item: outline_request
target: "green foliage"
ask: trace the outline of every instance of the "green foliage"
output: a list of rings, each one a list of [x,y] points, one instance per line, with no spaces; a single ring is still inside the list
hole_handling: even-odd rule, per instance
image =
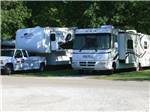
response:
[[[30,1],[32,2],[27,2],[27,6],[32,12],[32,16],[30,21],[30,25],[33,26],[59,26],[60,24],[60,20],[58,18],[59,14],[58,9],[54,4],[53,2],[43,2],[39,1],[35,2]]]
[[[27,10],[26,6],[23,5],[23,2],[16,2],[18,1],[12,2],[9,1],[5,2],[7,1],[2,1],[1,4],[1,23],[2,21],[1,28],[1,33],[2,31],[1,35],[3,39],[8,39],[13,37],[14,35],[15,37],[15,33],[19,28],[23,28],[27,27],[27,26],[26,22],[28,18],[30,18],[31,15],[30,14],[28,11],[28,8]]]
[[[32,13],[31,26],[37,26],[35,25],[44,26],[57,26],[61,27],[66,26],[66,27],[79,26],[85,26],[84,22],[82,21],[86,21],[83,14],[86,9],[87,9],[90,4],[89,2],[52,2],[44,1],[46,2],[39,1],[37,2],[27,2],[27,5],[30,10],[32,10]]]
[[[28,27],[41,26],[45,27],[47,26],[70,27],[99,27],[104,24],[111,24],[119,28],[126,29],[135,29],[139,32],[150,34],[150,28],[149,30],[150,24],[150,6],[150,2],[132,1],[125,1],[127,2],[121,1],[118,2],[114,1],[85,1],[87,2],[79,1],[61,1],[57,2],[47,1],[13,1],[15,2],[2,1],[1,4],[1,16],[2,22],[1,26],[2,30],[2,38],[10,37],[14,36],[15,33],[17,29]]]

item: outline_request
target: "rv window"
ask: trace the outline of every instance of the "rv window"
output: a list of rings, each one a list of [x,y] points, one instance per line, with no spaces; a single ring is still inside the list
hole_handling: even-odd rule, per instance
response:
[[[89,50],[94,50],[95,48],[95,50],[99,49],[100,50],[107,49],[111,48],[111,35],[106,33],[101,33],[99,34],[79,34],[75,35],[75,38],[73,44],[74,49],[79,50],[87,50],[91,49]]]
[[[29,33],[25,33],[24,36],[25,36]]]
[[[144,49],[147,49],[147,43],[148,42],[144,41]]]
[[[98,47],[97,42],[97,38],[90,37],[86,37],[85,39],[85,43],[86,43],[84,47],[87,48],[97,48]]]
[[[51,41],[55,41],[56,40],[55,35],[53,32],[50,36],[51,40]]]
[[[26,51],[24,50],[22,50],[24,57],[28,57]]]
[[[133,40],[128,40],[127,43],[127,48],[129,49],[133,49]]]
[[[117,36],[115,35],[111,36],[113,37],[112,42],[112,48],[116,47],[114,45],[117,41]]]
[[[28,55],[31,56],[36,56],[36,54],[34,53],[28,52]]]
[[[114,35],[114,39],[115,37],[114,41],[117,42],[117,37],[118,36]]]

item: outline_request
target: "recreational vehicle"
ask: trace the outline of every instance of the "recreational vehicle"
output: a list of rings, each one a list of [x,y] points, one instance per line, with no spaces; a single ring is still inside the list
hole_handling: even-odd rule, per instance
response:
[[[72,52],[71,47],[69,48],[64,48],[65,44],[71,43],[74,37],[74,28],[66,28],[48,27],[44,28],[40,27],[37,27],[33,28],[19,29],[16,33],[16,48],[19,49],[24,49],[29,51],[30,53],[35,54],[39,56],[43,56],[46,57],[48,66],[49,65],[58,65],[69,64]]]
[[[74,45],[73,49],[72,66],[75,70],[83,71],[88,70],[92,71],[95,70],[107,70],[114,71],[117,69],[122,69],[135,67],[138,71],[141,67],[146,67],[150,66],[150,36],[140,33],[138,33],[134,30],[120,31],[122,30],[116,29],[110,25],[104,25],[99,28],[80,29],[76,29],[75,34]]]

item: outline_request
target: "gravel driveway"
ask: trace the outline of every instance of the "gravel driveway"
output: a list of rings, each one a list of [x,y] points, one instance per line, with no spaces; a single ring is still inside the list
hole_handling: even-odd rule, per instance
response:
[[[149,81],[116,81],[102,80],[90,79],[78,77],[31,77],[9,76],[1,76],[2,80],[2,111],[23,111],[21,110],[29,111],[71,111],[75,110],[78,111],[88,111],[86,110],[93,111],[127,111],[125,110],[132,111],[149,111],[150,90]]]

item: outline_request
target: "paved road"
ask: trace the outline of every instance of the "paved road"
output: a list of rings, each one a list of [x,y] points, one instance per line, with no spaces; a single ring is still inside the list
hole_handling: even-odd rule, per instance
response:
[[[9,110],[14,111],[23,111],[21,110],[30,111],[41,111],[41,110],[45,111],[49,110],[50,111],[70,111],[75,110],[88,111],[86,110],[95,111],[127,111],[125,110],[132,111],[149,111],[150,89],[149,85],[150,83],[145,81],[113,81],[101,80],[91,79],[76,77],[71,77],[65,78],[61,77],[57,78],[45,77],[29,77],[5,76],[1,76],[2,80],[2,110],[5,111]]]

